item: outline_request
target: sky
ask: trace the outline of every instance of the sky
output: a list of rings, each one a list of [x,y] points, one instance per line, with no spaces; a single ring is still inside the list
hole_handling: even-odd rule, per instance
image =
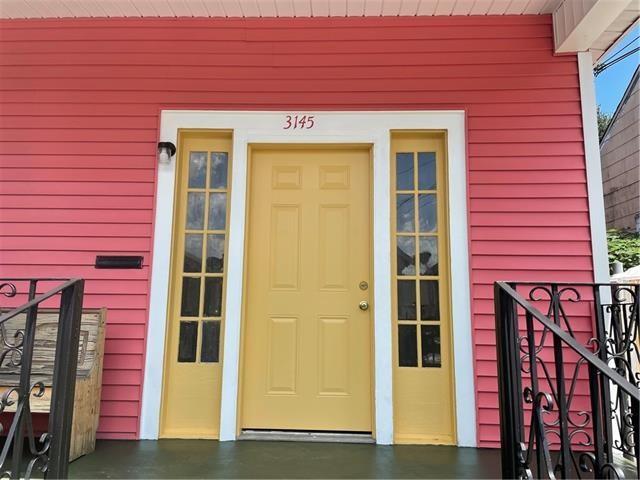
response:
[[[640,62],[640,51],[613,65],[604,71],[596,77],[596,94],[597,102],[604,113],[613,114],[635,70]],[[623,52],[629,52],[640,45],[640,25],[629,31],[605,61],[610,58],[614,57],[628,43],[632,42]]]

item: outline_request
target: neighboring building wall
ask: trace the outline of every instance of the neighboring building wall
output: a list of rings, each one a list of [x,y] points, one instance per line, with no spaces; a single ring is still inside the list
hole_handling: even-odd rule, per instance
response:
[[[137,438],[148,305],[159,114],[160,108],[298,110],[302,109],[353,110],[467,109],[471,278],[480,446],[498,446],[499,434],[492,282],[499,280],[593,281],[586,179],[576,55],[554,56],[550,16],[281,19],[149,19],[0,21],[0,150],[1,156],[0,185],[0,276],[80,276],[87,279],[85,306],[109,308],[102,408],[99,435],[103,438]],[[143,270],[97,270],[92,267],[96,253],[141,254],[145,257]],[[584,316],[584,332],[591,327]]]
[[[606,222],[608,228],[629,229],[640,232],[640,83],[638,79],[638,71],[636,71],[628,90],[625,94],[608,130],[601,144],[601,155]]]

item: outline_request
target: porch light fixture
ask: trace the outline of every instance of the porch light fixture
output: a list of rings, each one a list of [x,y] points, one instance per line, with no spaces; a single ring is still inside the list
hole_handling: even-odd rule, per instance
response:
[[[174,144],[170,142],[158,142],[158,159],[159,163],[164,164],[169,164],[172,158],[176,152],[176,148]]]

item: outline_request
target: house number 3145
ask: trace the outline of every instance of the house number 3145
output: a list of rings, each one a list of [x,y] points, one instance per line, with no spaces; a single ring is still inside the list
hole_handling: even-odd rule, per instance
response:
[[[283,127],[283,129],[287,130],[292,129],[310,129],[314,127],[315,123],[313,115],[286,115]]]

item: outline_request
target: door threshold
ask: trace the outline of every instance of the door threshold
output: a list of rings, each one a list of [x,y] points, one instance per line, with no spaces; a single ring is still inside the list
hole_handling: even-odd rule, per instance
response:
[[[296,431],[268,430],[252,430],[248,429],[242,431],[238,437],[238,440],[286,441],[295,442],[315,442],[340,443],[374,444],[375,442],[371,434],[363,433],[316,432]]]

